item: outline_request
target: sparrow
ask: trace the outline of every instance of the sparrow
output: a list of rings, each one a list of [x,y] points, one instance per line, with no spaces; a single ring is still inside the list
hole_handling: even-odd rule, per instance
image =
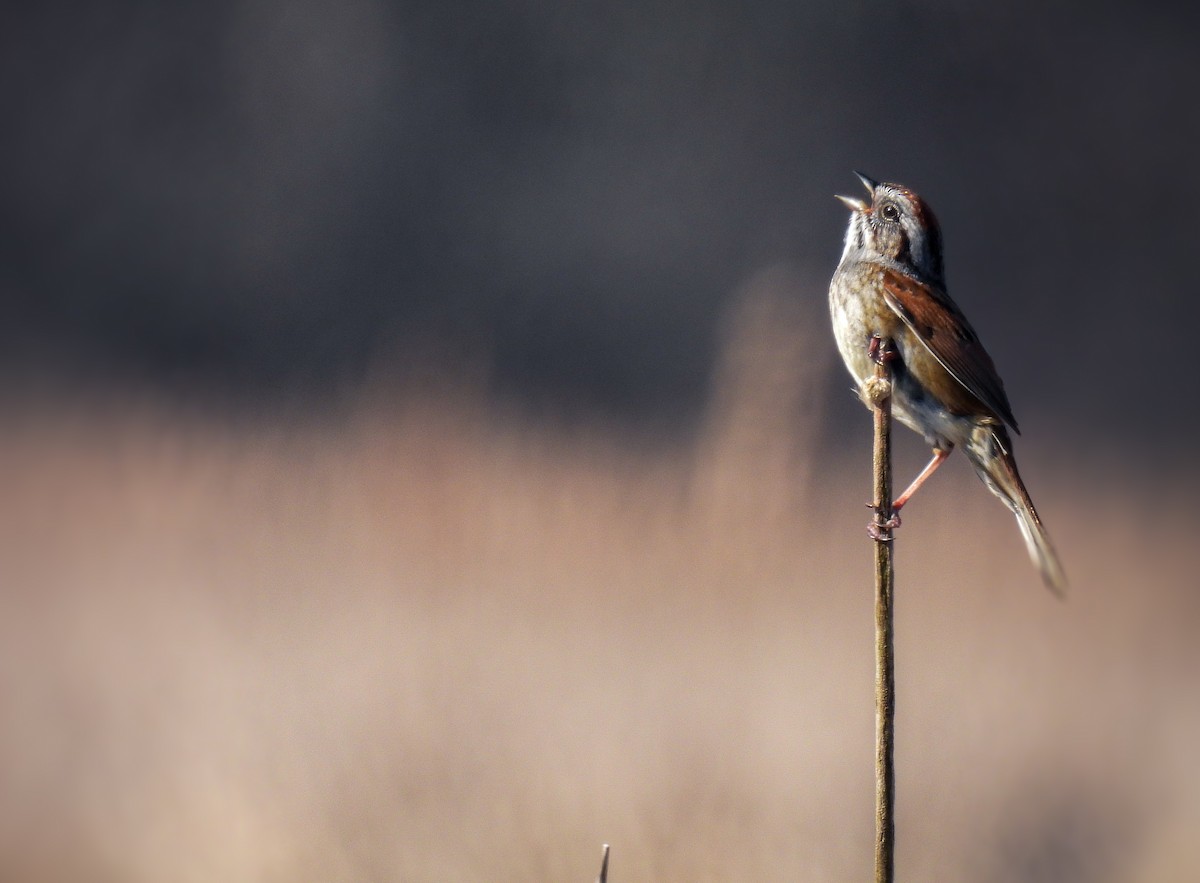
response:
[[[868,200],[837,196],[852,211],[842,256],[829,288],[829,301],[837,347],[862,396],[864,384],[873,376],[877,358],[888,358],[892,373],[892,413],[902,423],[923,436],[934,452],[931,461],[891,506],[897,513],[956,447],[960,447],[984,484],[1014,513],[1031,558],[1049,589],[1061,596],[1067,579],[1018,470],[1008,429],[1020,433],[997,369],[967,319],[946,291],[940,227],[930,207],[914,191],[897,184],[877,182],[856,171],[868,193]]]

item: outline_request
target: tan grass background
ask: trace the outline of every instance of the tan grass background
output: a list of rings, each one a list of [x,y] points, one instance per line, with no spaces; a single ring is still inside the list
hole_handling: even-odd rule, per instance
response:
[[[733,311],[705,428],[691,442],[655,447],[634,443],[613,427],[558,430],[498,411],[468,382],[364,392],[345,418],[282,422],[200,420],[154,398],[11,403],[0,443],[0,691],[0,878],[32,881],[583,881],[595,878],[602,842],[613,843],[613,881],[867,880],[872,852],[872,608],[867,517],[869,422],[833,451],[822,429],[833,359],[824,324],[795,305],[796,275],[777,268],[748,283]],[[898,546],[898,866],[908,880],[1185,882],[1200,862],[1200,709],[1195,479],[1167,463],[1148,471],[1045,423],[1019,447],[1024,471],[1073,578],[1066,605],[1042,590],[1008,515],[956,458],[907,511]],[[899,472],[917,468],[924,452],[906,438]]]

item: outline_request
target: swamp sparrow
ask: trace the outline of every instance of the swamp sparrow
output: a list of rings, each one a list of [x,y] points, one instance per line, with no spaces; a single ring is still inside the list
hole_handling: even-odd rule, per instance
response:
[[[933,458],[891,508],[898,512],[956,446],[960,446],[983,482],[1015,514],[1031,558],[1049,588],[1060,595],[1065,585],[1065,575],[1017,469],[1006,425],[1019,432],[1001,381],[990,358],[962,312],[945,291],[941,233],[933,213],[920,197],[901,185],[878,183],[857,172],[869,194],[869,201],[838,196],[852,211],[842,258],[830,284],[829,299],[838,349],[860,389],[873,376],[876,358],[889,358],[893,378],[892,407],[896,418],[924,437],[934,450]]]

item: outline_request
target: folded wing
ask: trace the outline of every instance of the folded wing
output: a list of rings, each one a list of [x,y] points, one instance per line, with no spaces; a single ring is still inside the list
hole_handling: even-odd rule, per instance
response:
[[[963,314],[945,292],[918,281],[896,270],[882,267],[882,291],[889,306],[955,380],[995,416],[1020,433],[1001,381],[991,359]]]

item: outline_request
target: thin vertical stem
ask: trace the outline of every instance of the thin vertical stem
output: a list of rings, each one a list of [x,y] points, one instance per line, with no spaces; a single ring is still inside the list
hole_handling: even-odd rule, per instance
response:
[[[610,849],[609,844],[603,844],[602,863],[600,872],[595,883],[607,883]]]
[[[895,794],[894,748],[895,686],[894,680],[893,559],[893,532],[891,448],[891,394],[890,341],[883,341],[879,347],[874,379],[867,393],[874,410],[873,470],[874,474],[874,517],[871,534],[875,541],[876,707],[876,816],[875,883],[894,883],[894,816]]]

